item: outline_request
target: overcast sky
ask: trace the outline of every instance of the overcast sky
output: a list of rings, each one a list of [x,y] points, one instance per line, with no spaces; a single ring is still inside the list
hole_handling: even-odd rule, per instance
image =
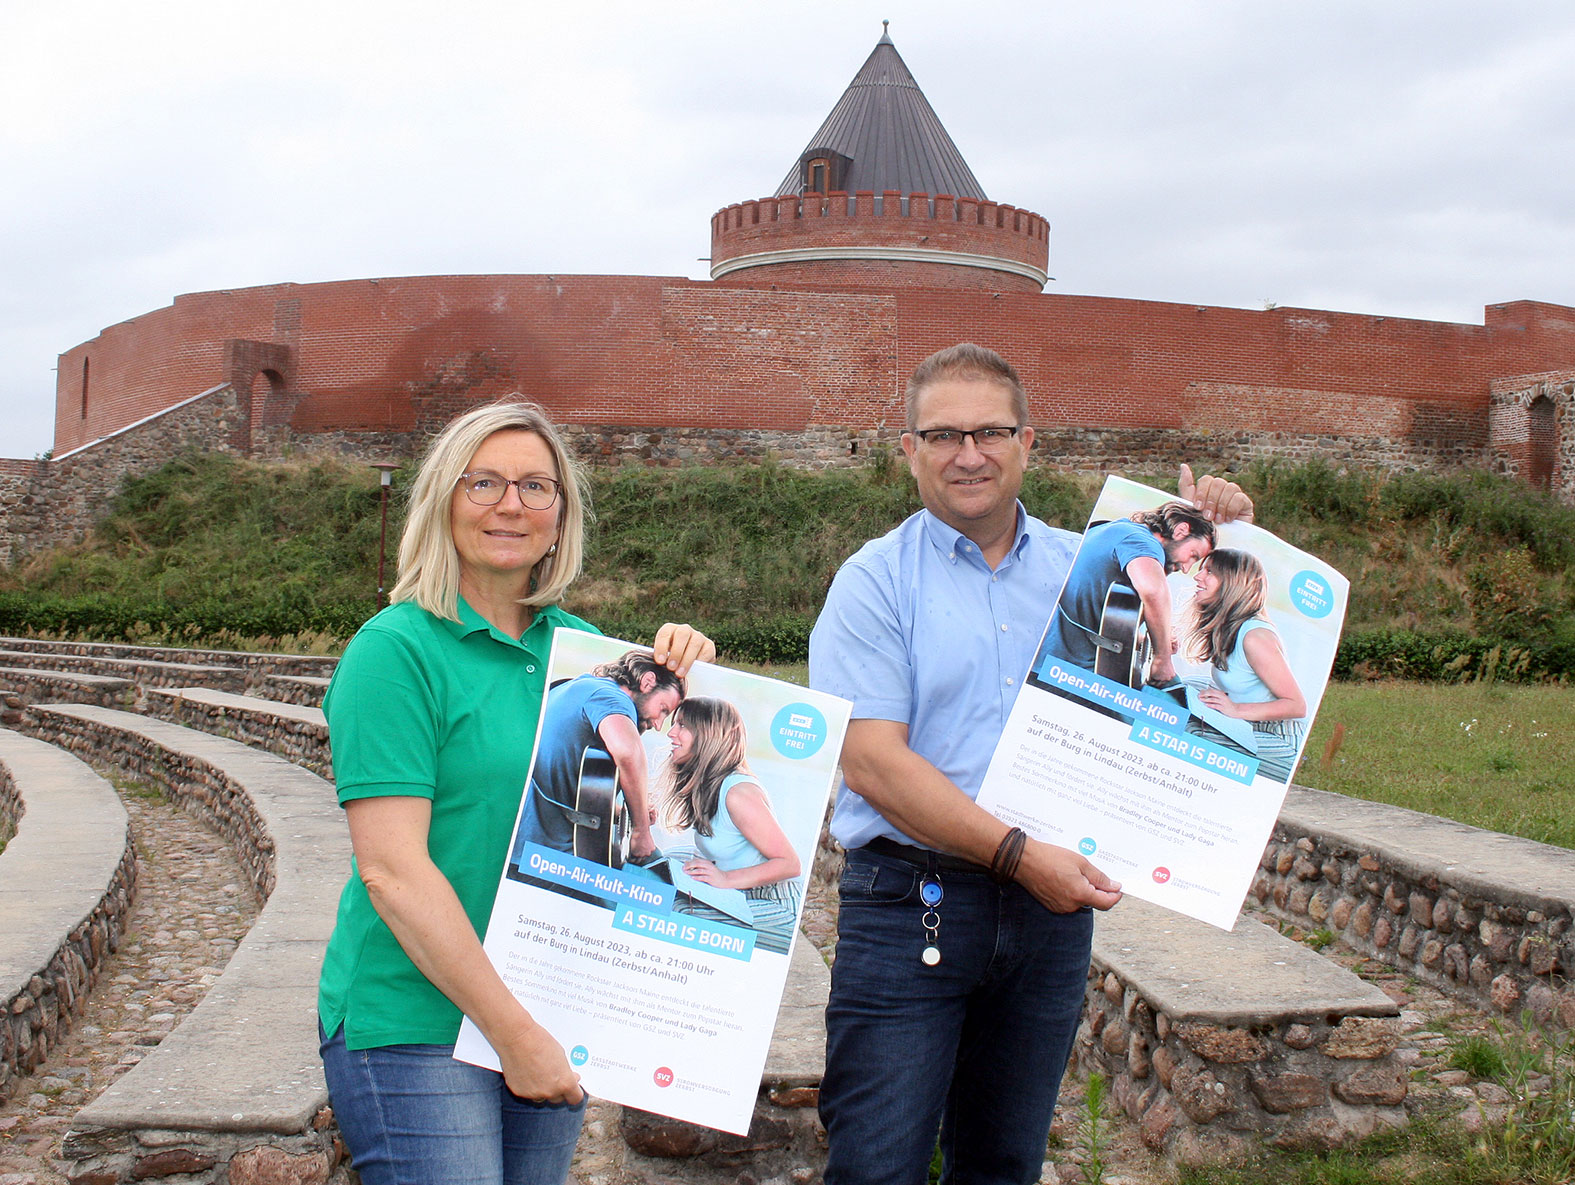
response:
[[[1507,2],[1105,0],[968,7],[952,0],[598,3],[316,0],[16,3],[0,21],[0,456],[33,456],[52,445],[55,356],[111,324],[169,304],[178,293],[279,282],[440,273],[605,273],[704,277],[710,215],[721,206],[772,192],[876,42],[887,17],[895,44],[990,197],[1042,213],[1053,226],[1049,291],[1261,308],[1266,303],[1480,323],[1484,304],[1527,298],[1575,305],[1575,3]]]

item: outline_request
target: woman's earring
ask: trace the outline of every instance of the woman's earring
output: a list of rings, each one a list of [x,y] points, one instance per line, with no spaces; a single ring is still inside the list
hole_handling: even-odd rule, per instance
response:
[[[549,548],[545,554],[549,557],[554,556],[558,550],[558,545],[555,541]]]

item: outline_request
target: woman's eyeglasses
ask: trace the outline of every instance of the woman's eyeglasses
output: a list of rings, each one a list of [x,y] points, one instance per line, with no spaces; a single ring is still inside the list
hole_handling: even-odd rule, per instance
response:
[[[497,473],[488,471],[462,473],[457,480],[471,502],[478,505],[491,506],[499,504],[503,499],[509,486],[514,486],[521,502],[527,509],[543,510],[552,506],[559,496],[562,483],[546,477],[529,476],[518,479],[508,479]]]

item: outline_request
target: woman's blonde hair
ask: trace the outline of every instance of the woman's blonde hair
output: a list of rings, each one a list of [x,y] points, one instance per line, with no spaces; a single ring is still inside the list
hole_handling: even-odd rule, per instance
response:
[[[454,419],[435,437],[423,458],[410,493],[409,509],[398,552],[398,578],[390,594],[391,602],[411,601],[440,618],[458,621],[460,565],[451,526],[451,502],[456,483],[483,442],[500,431],[528,431],[542,439],[552,455],[560,490],[557,548],[532,569],[529,594],[519,602],[532,608],[557,603],[582,569],[585,527],[591,514],[583,470],[571,455],[542,408],[516,394],[477,408]]]
[[[669,760],[661,773],[658,785],[664,812],[664,824],[670,831],[692,828],[704,837],[713,835],[713,821],[719,809],[723,779],[735,772],[749,772],[745,758],[747,739],[741,715],[733,704],[721,699],[697,696],[683,700],[673,713],[673,725],[680,723],[694,735],[686,761]]]
[[[1247,552],[1230,549],[1219,549],[1210,553],[1202,562],[1219,583],[1219,591],[1212,603],[1206,606],[1194,603],[1193,628],[1187,655],[1197,661],[1209,662],[1219,670],[1228,670],[1228,662],[1242,627],[1247,622],[1264,614],[1267,589],[1266,575],[1259,560]]]

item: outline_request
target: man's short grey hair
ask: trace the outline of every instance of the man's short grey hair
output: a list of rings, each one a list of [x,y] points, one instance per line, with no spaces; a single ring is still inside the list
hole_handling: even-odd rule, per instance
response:
[[[998,353],[973,343],[964,342],[934,353],[922,361],[907,384],[906,393],[906,415],[907,431],[917,429],[920,396],[930,386],[940,381],[955,380],[980,380],[998,383],[1010,393],[1015,424],[1020,427],[1028,424],[1029,412],[1025,389],[1015,369]]]

